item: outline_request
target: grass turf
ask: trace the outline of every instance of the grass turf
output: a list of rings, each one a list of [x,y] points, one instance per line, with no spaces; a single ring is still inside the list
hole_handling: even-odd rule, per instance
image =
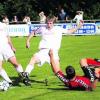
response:
[[[63,85],[63,84],[53,73],[50,67],[50,65],[46,64],[45,64],[41,67],[37,67],[37,65],[36,65],[34,70],[32,71],[30,75],[30,79],[32,80],[32,87],[27,86],[27,88],[24,84],[20,83],[20,86],[16,86],[9,89],[8,91],[0,92],[0,100],[78,100],[95,100],[100,99],[100,83],[97,84],[97,88],[95,90],[91,92],[79,91],[74,91],[66,90]],[[95,58],[100,58],[100,36],[63,36],[61,48],[59,52],[61,64],[61,67],[64,72],[65,65],[72,65],[75,67],[77,74],[82,75],[83,75],[83,73],[81,69],[79,64],[79,60],[82,58],[90,57]],[[18,60],[22,65],[24,69],[25,69],[29,61],[32,56],[38,49],[38,44],[40,40],[40,37],[36,37],[32,38],[31,43],[31,47],[28,49],[25,48],[26,37],[15,37],[11,39],[13,40],[12,41],[17,50],[16,55],[16,56]],[[5,61],[3,65],[8,74],[11,78],[12,80],[16,78],[18,76],[16,71],[15,70],[12,65]],[[46,86],[44,80],[47,79],[48,81],[48,86]]]

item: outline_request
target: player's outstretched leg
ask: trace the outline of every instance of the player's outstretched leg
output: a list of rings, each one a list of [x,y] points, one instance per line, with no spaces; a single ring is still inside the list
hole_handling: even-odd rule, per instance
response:
[[[26,71],[22,73],[23,81],[23,83],[27,86],[31,85],[30,78],[29,80],[29,75],[34,68],[34,65],[37,61],[38,63],[37,57],[33,56],[30,61],[25,70]]]

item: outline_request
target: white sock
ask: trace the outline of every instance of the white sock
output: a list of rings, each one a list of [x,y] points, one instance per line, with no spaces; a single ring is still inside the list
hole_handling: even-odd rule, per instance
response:
[[[25,73],[26,71],[29,75],[31,72],[34,68],[35,67],[30,64],[28,64],[25,71]]]
[[[12,83],[11,79],[9,77],[4,69],[1,69],[0,74],[2,77],[3,78],[5,78],[3,79],[10,83]]]
[[[18,73],[23,72],[23,69],[21,65],[18,65],[18,67],[16,67],[16,69]]]

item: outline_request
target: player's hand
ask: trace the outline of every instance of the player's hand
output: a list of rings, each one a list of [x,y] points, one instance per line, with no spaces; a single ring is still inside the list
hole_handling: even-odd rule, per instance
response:
[[[93,88],[92,87],[89,87],[85,90],[89,92],[93,91]]]
[[[30,48],[30,44],[28,40],[26,43],[26,48]]]

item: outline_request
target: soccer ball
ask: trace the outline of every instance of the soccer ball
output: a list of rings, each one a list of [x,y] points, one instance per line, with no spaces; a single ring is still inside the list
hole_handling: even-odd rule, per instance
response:
[[[3,91],[7,91],[10,86],[8,82],[4,80],[0,81],[0,90]]]

